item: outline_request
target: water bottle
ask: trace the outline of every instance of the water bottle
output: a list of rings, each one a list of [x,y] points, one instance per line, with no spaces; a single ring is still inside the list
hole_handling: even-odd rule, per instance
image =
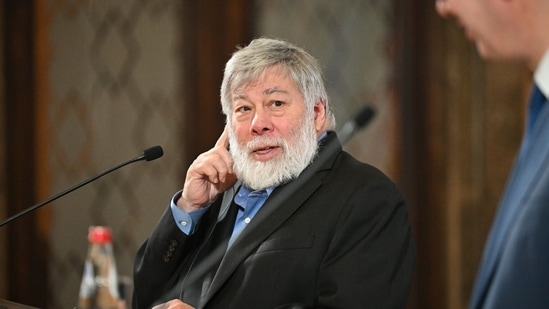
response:
[[[112,233],[108,227],[100,226],[90,226],[88,233],[88,237],[89,245],[80,288],[78,304],[78,309],[119,309],[121,301],[119,296],[118,287],[118,278],[112,243]]]

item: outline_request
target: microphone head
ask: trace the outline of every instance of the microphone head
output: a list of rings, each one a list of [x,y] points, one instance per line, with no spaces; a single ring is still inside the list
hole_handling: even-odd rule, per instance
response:
[[[375,111],[373,107],[367,105],[355,116],[354,121],[357,129],[359,129],[366,125],[373,117],[375,113]]]
[[[163,150],[161,146],[154,146],[144,150],[143,155],[146,161],[150,161],[154,160],[163,156]]]
[[[373,107],[369,105],[366,105],[361,108],[357,114],[346,122],[338,133],[338,137],[343,145],[359,130],[366,126],[371,120],[375,116],[375,111]]]

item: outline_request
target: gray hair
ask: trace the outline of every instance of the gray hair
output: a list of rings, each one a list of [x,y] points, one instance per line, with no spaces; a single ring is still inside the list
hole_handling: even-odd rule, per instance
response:
[[[258,79],[268,68],[276,66],[294,81],[302,95],[306,106],[306,110],[312,113],[315,103],[321,101],[325,106],[328,129],[335,129],[335,117],[328,98],[322,72],[316,59],[302,49],[285,41],[266,38],[259,38],[250,42],[250,44],[234,52],[231,58],[226,64],[221,89],[221,101],[223,113],[227,116],[227,121],[231,121],[232,91],[244,87]]]

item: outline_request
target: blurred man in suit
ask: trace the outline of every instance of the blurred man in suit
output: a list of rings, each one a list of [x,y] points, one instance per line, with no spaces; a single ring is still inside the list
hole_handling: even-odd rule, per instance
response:
[[[197,158],[188,169],[183,189],[172,198],[171,204],[148,239],[137,253],[134,276],[135,288],[133,308],[251,308],[255,309],[292,308],[405,308],[414,271],[414,250],[405,202],[397,187],[377,169],[356,160],[343,150],[334,129],[335,121],[319,67],[315,59],[303,50],[284,41],[262,38],[235,52],[226,65],[221,90],[222,108],[228,124],[214,147]]]
[[[548,308],[549,304],[549,108],[547,100],[549,93],[549,0],[437,0],[436,7],[441,16],[454,16],[464,29],[469,39],[474,41],[481,56],[487,59],[522,61],[533,73],[533,83],[524,137],[491,229],[477,277],[471,301],[470,308]]]

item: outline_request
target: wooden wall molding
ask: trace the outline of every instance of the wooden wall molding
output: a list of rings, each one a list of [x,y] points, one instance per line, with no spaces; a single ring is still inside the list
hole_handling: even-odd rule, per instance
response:
[[[183,10],[186,15],[183,21],[183,33],[184,37],[182,49],[184,56],[184,92],[187,99],[184,103],[184,110],[183,133],[187,158],[184,163],[185,168],[201,153],[211,148],[223,130],[225,119],[221,112],[220,99],[220,88],[225,64],[235,50],[237,45],[247,45],[252,37],[252,0],[203,0],[199,1],[185,0]]]
[[[417,247],[417,268],[410,308],[444,308],[455,309],[467,307],[484,245],[498,201],[520,141],[523,123],[523,104],[527,96],[528,72],[520,66],[488,63],[480,59],[475,47],[465,36],[454,20],[446,20],[436,14],[433,2],[413,1],[401,7],[397,6],[401,37],[400,61],[403,69],[399,85],[400,89],[403,130],[402,172],[403,186],[410,205],[413,231]]]
[[[3,42],[5,69],[5,90],[6,142],[7,214],[12,215],[33,205],[37,199],[36,158],[40,155],[37,151],[36,127],[36,92],[35,57],[36,53],[35,38],[35,3],[30,0],[3,1],[4,26],[3,31]],[[47,279],[48,237],[40,227],[40,216],[47,214],[46,210],[39,213],[31,213],[12,222],[3,228],[7,234],[7,250],[8,254],[7,273],[7,298],[12,301],[43,308],[47,302]]]

